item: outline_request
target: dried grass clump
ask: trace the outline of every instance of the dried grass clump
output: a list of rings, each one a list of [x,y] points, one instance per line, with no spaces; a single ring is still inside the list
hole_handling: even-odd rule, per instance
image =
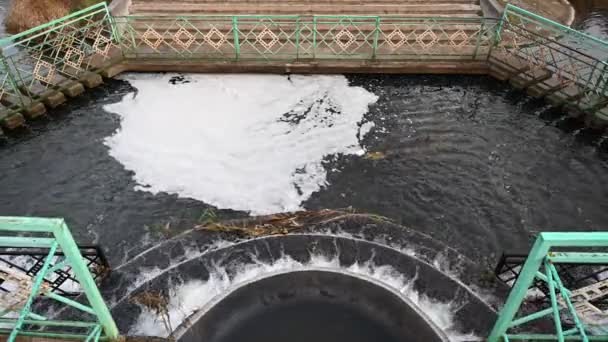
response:
[[[169,312],[169,300],[161,292],[149,291],[144,292],[140,293],[131,298],[131,302],[139,304],[145,307],[161,318],[163,324],[165,328],[168,332],[172,332],[172,329]]]
[[[40,25],[69,14],[71,2],[70,0],[14,0],[6,18],[5,24],[8,32],[15,34]]]
[[[349,218],[365,218],[380,222],[391,222],[390,219],[378,215],[357,213],[351,208],[335,210],[326,209],[313,211],[304,211],[263,216],[249,219],[235,220],[224,222],[206,222],[195,227],[195,229],[220,232],[232,233],[242,237],[256,237],[276,235],[286,235],[311,226],[337,221]]]
[[[49,22],[67,15],[74,10],[81,9],[92,5],[101,2],[101,0],[13,0],[5,21],[7,32],[15,34]]]

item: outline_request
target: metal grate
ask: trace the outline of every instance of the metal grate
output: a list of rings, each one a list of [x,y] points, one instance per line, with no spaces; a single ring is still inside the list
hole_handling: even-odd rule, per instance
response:
[[[41,269],[48,254],[48,249],[32,248],[0,248],[0,267],[4,268],[8,268],[31,278],[35,277]],[[73,270],[68,264],[55,270],[45,276],[43,283],[51,291],[67,297],[75,297],[81,294],[82,290]],[[99,246],[93,245],[79,246],[84,261],[94,279],[98,283],[109,273],[109,265],[103,252]],[[62,251],[58,251],[54,260],[51,264],[52,267],[62,261],[65,257]],[[0,291],[4,293],[10,292],[0,281]]]
[[[592,265],[580,263],[570,263],[566,264],[554,264],[565,287],[573,290],[592,285],[608,278],[608,264],[600,264]],[[501,257],[494,271],[497,278],[505,284],[511,287],[518,278],[521,270],[528,256],[527,254],[514,254],[504,253]],[[535,289],[541,292],[548,299],[550,291],[545,281],[536,278],[530,289]],[[608,305],[608,298],[601,299]]]

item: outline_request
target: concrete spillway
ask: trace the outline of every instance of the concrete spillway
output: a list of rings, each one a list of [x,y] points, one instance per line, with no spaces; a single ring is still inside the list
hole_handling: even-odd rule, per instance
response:
[[[339,271],[309,270],[266,275],[247,283],[227,294],[216,303],[194,315],[173,334],[179,342],[207,341],[212,342],[226,342],[247,341],[251,342],[294,341],[308,341],[327,342],[344,340],[362,342],[382,341],[387,342],[407,341],[418,342],[448,341],[446,335],[421,311],[410,301],[402,297],[400,293],[373,279]]]

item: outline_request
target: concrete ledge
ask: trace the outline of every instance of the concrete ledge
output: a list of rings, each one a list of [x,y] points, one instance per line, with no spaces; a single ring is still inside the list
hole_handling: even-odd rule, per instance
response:
[[[9,129],[13,129],[17,128],[21,126],[25,123],[25,119],[21,114],[17,113],[9,115],[0,121],[0,125],[5,128]]]
[[[216,73],[270,73],[281,74],[285,73],[318,74],[342,74],[346,73],[389,74],[464,74],[485,75],[489,73],[489,67],[486,61],[456,60],[442,60],[421,62],[415,61],[404,61],[400,62],[386,61],[369,62],[363,61],[326,61],[289,63],[277,62],[252,62],[248,61],[234,62],[221,62],[205,61],[201,62],[191,61],[178,61],[144,60],[127,61],[116,67],[113,71],[117,73],[126,71],[141,72],[171,72]]]
[[[84,93],[85,89],[83,85],[81,83],[75,82],[71,82],[61,89],[62,92],[69,97],[74,97],[78,96],[83,93]]]
[[[90,73],[86,73],[83,77],[81,77],[79,81],[87,88],[94,88],[102,84],[103,82],[102,76],[96,73],[94,73],[88,72]]]
[[[35,102],[37,103],[34,103],[23,111],[24,115],[29,119],[33,119],[40,116],[44,115],[46,112],[46,108],[44,104],[40,102]]]

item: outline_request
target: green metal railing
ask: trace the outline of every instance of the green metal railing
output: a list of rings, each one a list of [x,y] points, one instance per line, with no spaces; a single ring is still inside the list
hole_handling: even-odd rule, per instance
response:
[[[497,36],[497,47],[493,51],[494,58],[527,68],[526,73],[537,78],[543,73],[547,74],[548,82],[553,87],[548,89],[548,93],[563,93],[564,103],[574,106],[585,112],[600,115],[608,119],[608,111],[604,112],[605,108],[608,103],[608,42],[575,30],[533,13],[512,5],[507,5],[501,21]]]
[[[503,60],[525,65],[531,75],[549,72],[549,83],[554,84],[547,92],[563,93],[566,103],[608,119],[608,72],[608,43],[512,5],[508,5],[501,19],[477,18],[416,18],[393,16],[297,16],[251,15],[225,16],[200,15],[182,16],[136,16],[112,17],[106,4],[102,3],[0,41],[0,122],[10,114],[22,111],[89,73],[98,71],[123,60],[163,60],[167,62],[243,61],[264,63],[269,61],[294,62],[335,61],[390,62],[464,60]]]
[[[168,17],[132,16],[115,18],[121,49],[127,58],[173,59],[237,61],[242,60],[253,61],[348,60],[399,60],[458,59],[486,59],[494,42],[498,20],[481,18],[411,18],[392,16],[240,16],[190,16]]]
[[[90,272],[64,220],[59,219],[9,217],[0,217],[0,247],[11,248],[24,248],[43,249],[48,251],[42,267],[32,279],[11,279],[10,270],[3,270],[3,284],[14,282],[27,292],[26,296],[20,297],[19,292],[11,293],[9,298],[4,298],[0,314],[0,334],[9,335],[8,341],[12,342],[19,336],[27,336],[70,339],[79,339],[89,341],[97,341],[101,339],[118,339],[118,330]],[[45,277],[55,272],[70,267],[90,305],[80,303],[51,291],[45,286]],[[63,321],[49,319],[33,311],[33,304],[42,300],[48,300],[66,305],[82,312],[83,321]],[[8,301],[13,301],[12,305],[8,305]],[[88,316],[93,319],[85,321]]]
[[[608,253],[603,252],[580,252],[580,248],[601,248],[605,250],[608,246],[608,233],[599,232],[597,233],[541,233],[537,239],[517,279],[493,329],[488,339],[489,342],[522,340],[527,341],[563,341],[567,340],[586,341],[608,341],[608,327],[600,328],[607,333],[603,335],[593,334],[593,330],[586,323],[579,307],[575,307],[577,297],[572,295],[572,289],[565,288],[556,269],[555,264],[569,263],[586,264],[608,264]],[[549,289],[550,295],[550,302],[546,308],[538,309],[534,312],[521,317],[515,317],[527,295],[530,288],[534,286],[536,281],[543,281]],[[555,332],[550,334],[527,333],[523,332],[509,333],[513,329],[525,330],[524,325],[545,317],[549,317],[554,322]],[[566,319],[571,319],[572,328],[564,331],[563,324]]]
[[[115,46],[115,36],[113,31],[112,18],[106,3],[101,3],[10,37],[0,39],[1,54],[0,63],[0,102],[8,114],[20,111],[35,102],[43,100],[50,95],[52,90],[61,90],[72,82],[80,79],[89,72],[96,72],[111,64]]]

